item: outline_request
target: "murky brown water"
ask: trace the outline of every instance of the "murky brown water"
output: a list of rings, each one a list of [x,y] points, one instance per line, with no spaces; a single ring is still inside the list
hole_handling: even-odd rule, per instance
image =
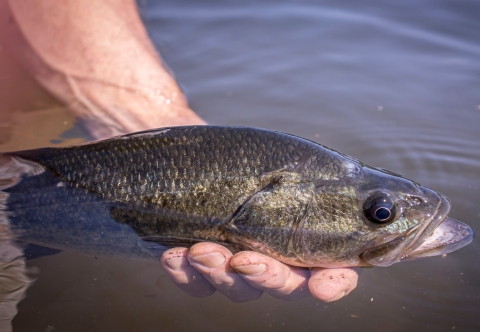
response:
[[[480,26],[478,2],[462,1],[390,1],[346,2],[342,5],[259,1],[236,3],[150,1],[142,7],[150,34],[187,94],[192,107],[211,124],[246,125],[284,131],[314,140],[373,165],[393,170],[447,195],[452,201],[451,217],[466,222],[480,235]],[[337,303],[325,304],[311,298],[295,302],[283,302],[265,295],[256,302],[236,304],[217,294],[209,298],[195,299],[176,289],[155,262],[93,257],[65,252],[28,261],[28,265],[40,269],[34,274],[38,279],[28,291],[13,322],[15,331],[135,331],[232,330],[236,331],[297,330],[441,331],[446,330],[474,331],[480,329],[480,243],[476,239],[469,246],[448,256],[398,264],[388,268],[364,269],[357,290]],[[2,119],[1,151],[81,142],[82,134],[62,108],[30,83],[18,83],[17,93],[26,94],[25,103],[7,120]],[[11,77],[20,77],[22,73],[11,73]]]

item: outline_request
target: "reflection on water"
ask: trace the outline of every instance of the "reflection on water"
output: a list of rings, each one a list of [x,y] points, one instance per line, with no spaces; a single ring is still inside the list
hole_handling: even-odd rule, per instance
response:
[[[0,233],[0,331],[11,331],[11,322],[17,313],[17,305],[25,296],[25,292],[32,281],[27,275],[27,271],[22,248],[12,243],[7,234],[2,230]],[[3,229],[4,225],[0,224]]]
[[[8,218],[3,208],[3,200],[6,199],[5,194],[1,194],[0,209],[0,331],[11,331],[11,322],[17,313],[17,305],[25,296],[25,292],[32,280],[27,275],[27,271],[23,252],[23,248],[15,244],[11,237],[9,230]]]
[[[32,281],[27,275],[23,246],[16,242],[10,228],[10,213],[7,206],[9,195],[5,190],[18,184],[24,175],[36,175],[40,171],[38,165],[31,163],[20,163],[13,158],[6,158],[0,155],[0,331],[11,331],[11,323],[17,312],[17,305],[25,296],[25,292]]]
[[[205,2],[152,2],[144,6],[144,15],[151,35],[188,96],[192,106],[210,123],[263,127],[300,135],[354,156],[370,164],[390,169],[446,194],[452,201],[451,217],[469,223],[478,235],[480,215],[479,140],[480,106],[480,24],[477,18],[479,4],[467,1],[453,2],[443,1],[366,2],[318,5],[306,3],[259,2],[210,4]],[[387,268],[363,269],[358,289],[338,303],[326,304],[310,298],[294,303],[278,301],[266,295],[256,302],[235,304],[218,295],[203,299],[194,299],[174,288],[155,262],[93,257],[66,252],[29,261],[27,265],[40,267],[39,278],[29,290],[13,323],[17,331],[52,330],[86,331],[177,330],[197,329],[255,331],[271,328],[275,330],[343,330],[399,331],[478,330],[480,302],[479,242],[475,240],[470,246],[445,257],[403,263]],[[11,124],[18,136],[12,137],[8,147],[0,146],[3,151],[49,144],[67,129],[63,125],[65,114],[60,112],[48,121],[56,121],[55,131],[39,140],[37,131],[44,127],[31,120],[38,112],[28,112]]]

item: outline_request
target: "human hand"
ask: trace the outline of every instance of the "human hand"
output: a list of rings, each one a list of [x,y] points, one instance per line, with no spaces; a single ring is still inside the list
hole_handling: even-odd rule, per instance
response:
[[[284,300],[298,300],[311,295],[323,301],[329,302],[338,300],[351,292],[357,285],[358,275],[355,269],[349,268],[326,269],[320,268],[309,269],[290,266],[262,254],[250,251],[243,251],[233,255],[226,247],[213,243],[204,242],[196,244],[189,249],[185,248],[174,248],[167,251],[161,256],[161,265],[175,284],[185,292],[195,297],[206,297],[218,291],[235,302],[244,302],[258,299],[265,292],[276,298]]]

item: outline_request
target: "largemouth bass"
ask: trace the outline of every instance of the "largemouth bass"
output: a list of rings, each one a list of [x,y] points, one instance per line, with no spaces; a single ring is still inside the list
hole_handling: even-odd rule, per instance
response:
[[[193,126],[165,128],[130,134],[84,145],[65,148],[49,148],[7,153],[0,155],[0,220],[19,241],[64,250],[72,250],[101,255],[123,255],[158,259],[158,254],[167,247],[186,246],[203,241],[211,241],[227,245],[234,251],[248,249],[263,253],[291,265],[309,267],[386,266],[402,261],[451,252],[470,243],[474,235],[466,224],[447,218],[450,208],[449,200],[444,196],[390,171],[373,167],[311,141],[283,133],[244,127]]]

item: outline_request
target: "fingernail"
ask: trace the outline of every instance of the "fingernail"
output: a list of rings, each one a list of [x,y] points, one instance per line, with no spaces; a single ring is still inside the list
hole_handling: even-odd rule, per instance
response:
[[[332,302],[340,299],[346,295],[346,291],[343,291],[341,292],[335,297],[325,302]]]
[[[225,263],[226,259],[224,255],[223,254],[218,252],[202,255],[194,256],[192,256],[191,259],[200,264],[208,268],[213,268],[218,267]]]
[[[259,276],[266,272],[267,268],[265,264],[256,264],[254,265],[234,266],[233,268],[239,272],[248,276],[252,276],[254,277]]]
[[[172,258],[168,259],[165,261],[170,268],[174,270],[178,270],[182,268],[185,264],[185,257],[174,257],[176,258]]]

